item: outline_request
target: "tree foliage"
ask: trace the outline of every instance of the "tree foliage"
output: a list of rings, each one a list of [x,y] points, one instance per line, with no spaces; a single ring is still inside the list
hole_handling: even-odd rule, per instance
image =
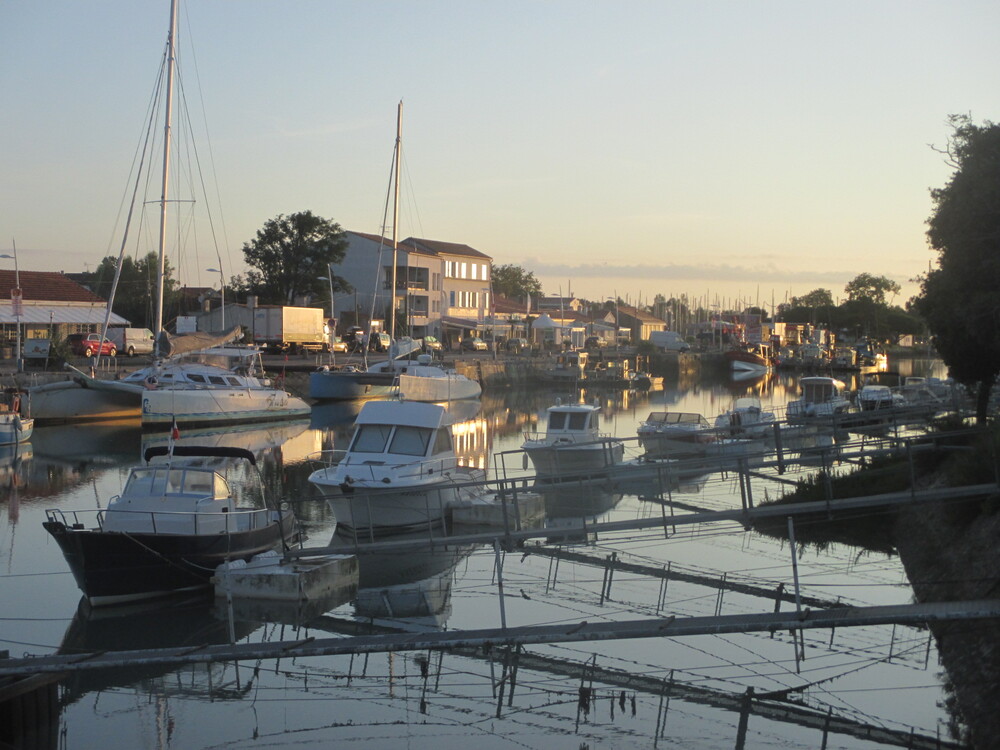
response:
[[[130,321],[131,325],[137,327],[150,327],[155,317],[158,259],[156,252],[151,252],[137,260],[129,256],[123,257],[121,272],[112,307],[114,312]],[[110,298],[118,262],[117,258],[109,256],[104,258],[95,270],[89,274],[88,283],[94,293],[106,299]],[[165,261],[164,278],[164,319],[176,313],[177,296],[175,280],[171,278],[173,270],[168,261]]]
[[[968,116],[952,116],[949,121],[953,129],[946,152],[949,162],[955,169],[945,186],[931,191],[934,208],[928,220],[928,241],[938,255],[938,266],[921,279],[921,293],[914,305],[924,318],[933,336],[936,347],[954,378],[963,384],[978,385],[977,415],[981,422],[985,418],[991,389],[1000,371],[1000,273],[1000,126],[987,121],[980,125],[974,124]]]
[[[498,265],[491,267],[492,286],[494,293],[502,295],[515,300],[523,300],[529,296],[536,297],[542,295],[542,285],[535,277],[533,273],[520,266],[512,264]]]
[[[321,275],[333,279],[335,291],[351,291],[349,283],[337,276],[331,276],[330,266],[338,264],[343,260],[348,244],[344,233],[339,224],[315,215],[308,210],[286,216],[280,215],[266,222],[253,239],[243,245],[244,260],[251,269],[236,288],[259,296],[261,303],[291,305],[297,296],[308,295],[325,300],[329,297],[329,282],[318,279]]]
[[[896,282],[884,276],[874,276],[868,273],[861,273],[845,286],[845,291],[850,301],[869,301],[876,305],[883,306],[887,304],[887,294],[895,295],[901,293],[901,286]]]
[[[800,297],[792,297],[790,304],[791,307],[801,307],[812,308],[831,307],[835,304],[830,290],[822,288],[818,288]]]

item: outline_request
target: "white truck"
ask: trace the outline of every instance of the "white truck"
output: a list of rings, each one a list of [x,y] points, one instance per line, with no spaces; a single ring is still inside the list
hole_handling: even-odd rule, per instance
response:
[[[326,320],[323,309],[286,306],[260,306],[254,309],[253,342],[271,352],[324,351],[328,349],[329,339],[326,330]]]
[[[668,351],[685,352],[689,350],[690,346],[677,331],[652,331],[650,334],[650,341],[657,350],[664,351]]]

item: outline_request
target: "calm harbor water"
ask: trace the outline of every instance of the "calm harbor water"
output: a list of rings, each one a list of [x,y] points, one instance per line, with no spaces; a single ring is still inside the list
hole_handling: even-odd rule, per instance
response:
[[[888,626],[807,632],[801,659],[789,634],[725,635],[528,647],[513,682],[505,680],[504,654],[432,653],[377,654],[78,674],[63,683],[58,732],[29,747],[102,748],[110,737],[122,748],[362,747],[465,748],[471,740],[481,748],[736,747],[739,714],[700,690],[736,698],[752,685],[757,694],[791,690],[790,699],[872,726],[946,737],[940,669],[926,630]],[[204,598],[89,612],[55,543],[41,529],[46,510],[105,507],[153,437],[128,424],[37,428],[29,448],[0,460],[0,602],[0,648],[17,655],[227,642],[231,630],[226,609]],[[256,641],[349,635],[358,622],[404,631],[498,627],[500,620],[494,550],[484,546],[429,553],[385,554],[362,559],[359,596],[319,612],[236,610],[232,630],[237,639]],[[665,588],[656,577],[616,573],[607,593],[604,568],[518,552],[502,556],[507,626],[555,624],[773,611],[774,600],[673,581]],[[630,563],[775,588],[793,586],[789,546],[731,525],[706,525],[603,537],[573,548],[601,562],[613,552]],[[315,406],[311,420],[252,429],[184,433],[183,441],[248,447],[258,455],[267,482],[294,506],[312,545],[325,545],[332,538],[336,522],[322,496],[306,481],[316,452],[343,447],[360,404]],[[741,395],[758,394],[765,406],[780,407],[796,395],[796,377],[783,375],[756,382],[698,381],[647,393],[585,394],[600,401],[606,430],[630,439],[650,410],[698,411],[711,420]],[[800,553],[797,570],[806,595],[864,605],[908,602],[911,594],[898,559],[836,546]],[[571,394],[537,390],[486,394],[480,404],[457,406],[456,446],[467,460],[495,469],[498,454],[516,449],[554,399]],[[593,488],[546,495],[546,523],[555,527],[577,518],[630,519],[662,514],[663,507],[633,495]],[[708,509],[739,507],[741,494],[735,475],[718,473],[688,480],[671,490],[673,500]],[[821,732],[788,720],[750,716],[745,747],[820,747]],[[620,688],[614,674],[666,679],[691,688],[689,698],[665,701],[657,691]],[[939,361],[905,360],[892,366],[903,374],[943,376]],[[890,745],[831,733],[828,748],[870,748]],[[763,480],[753,488],[757,500],[782,493],[781,483]],[[523,470],[505,455],[507,473]]]

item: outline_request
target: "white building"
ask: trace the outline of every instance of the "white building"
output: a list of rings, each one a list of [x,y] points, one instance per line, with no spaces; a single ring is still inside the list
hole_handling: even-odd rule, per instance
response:
[[[444,338],[450,333],[461,335],[486,326],[491,310],[490,256],[465,245],[415,238],[408,238],[396,244],[396,306],[405,316],[409,334],[415,338],[431,335]],[[391,299],[393,251],[391,241],[376,235],[347,231],[348,248],[341,263],[333,267],[333,272],[351,283],[354,293],[336,295],[334,308],[340,321],[349,320],[367,328],[369,320],[386,320]]]

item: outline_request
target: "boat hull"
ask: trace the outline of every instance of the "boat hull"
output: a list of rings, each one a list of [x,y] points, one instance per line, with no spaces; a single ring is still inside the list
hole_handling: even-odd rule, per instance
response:
[[[394,374],[388,373],[329,371],[320,371],[309,374],[309,398],[323,400],[355,400],[390,397],[397,393]]]
[[[285,392],[271,389],[232,388],[207,388],[203,389],[163,389],[146,391],[142,399],[141,423],[144,428],[169,427],[174,423],[187,426],[233,424],[243,422],[256,422],[292,419],[308,416],[311,410],[305,402]]]
[[[44,522],[43,526],[57,542],[79,587],[93,606],[103,606],[155,598],[178,592],[208,587],[217,566],[228,560],[247,560],[255,555],[273,549],[282,542],[282,531],[287,542],[295,535],[294,517],[286,513],[281,524],[275,523],[255,529],[227,534],[177,535],[79,529],[54,520]]]
[[[464,376],[426,377],[401,374],[399,378],[399,396],[405,400],[435,403],[477,398],[481,395],[482,390],[479,383]]]
[[[141,407],[141,394],[124,391],[101,390],[85,387],[74,381],[63,381],[34,387],[28,390],[28,401],[30,413],[39,425],[129,419],[139,418]]]
[[[547,479],[576,477],[587,475],[599,474],[622,462],[624,455],[624,444],[617,441],[602,442],[562,447],[550,444],[537,446],[524,445],[523,449],[528,456],[538,477]]]
[[[33,433],[34,420],[29,418],[25,418],[15,414],[3,414],[0,420],[0,445],[13,445],[28,441]]]

